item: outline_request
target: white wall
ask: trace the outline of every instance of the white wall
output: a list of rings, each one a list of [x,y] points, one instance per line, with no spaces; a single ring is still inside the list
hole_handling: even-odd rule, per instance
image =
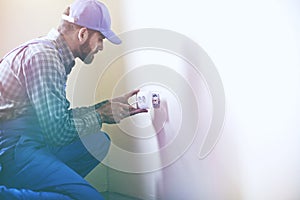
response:
[[[139,174],[123,173],[110,170],[110,190],[133,195],[147,199],[282,199],[298,199],[300,195],[298,191],[299,183],[299,142],[299,92],[299,15],[297,9],[300,4],[296,1],[239,1],[235,0],[225,1],[214,0],[210,1],[141,1],[128,0],[120,2],[123,14],[122,23],[122,32],[143,28],[159,28],[171,30],[183,34],[198,43],[207,53],[215,65],[223,82],[226,99],[226,119],[221,138],[212,153],[201,161],[198,156],[203,139],[201,131],[189,149],[174,164],[157,171]],[[123,61],[125,72],[135,67],[142,67],[150,62],[144,54],[140,51],[134,55],[128,55]],[[118,145],[125,149],[133,145],[131,150],[137,153],[151,151],[151,147],[159,149],[160,142],[149,147],[141,142],[118,139]],[[172,58],[162,58],[156,57],[151,64],[160,64],[174,67]],[[197,93],[200,97],[200,105],[210,104],[205,97],[205,91],[200,88]],[[165,142],[171,139],[175,131],[167,128]],[[137,83],[130,78],[127,82],[128,90]],[[208,109],[200,113],[209,119],[212,112]],[[174,107],[167,108],[173,117],[177,105],[171,103]],[[168,159],[169,153],[161,152],[160,160]],[[142,168],[149,163],[141,159],[142,163],[133,163]],[[182,63],[181,73],[183,77],[186,69]],[[172,119],[167,122],[172,125],[178,123]],[[184,98],[179,104],[190,101]],[[133,167],[118,165],[126,169]],[[143,52],[151,58],[151,53]],[[182,114],[178,110],[178,118]],[[203,126],[208,125],[201,120]],[[147,75],[155,76],[154,72]],[[202,82],[205,78],[196,80]],[[117,82],[113,87],[119,87]],[[112,155],[112,160],[117,159]]]

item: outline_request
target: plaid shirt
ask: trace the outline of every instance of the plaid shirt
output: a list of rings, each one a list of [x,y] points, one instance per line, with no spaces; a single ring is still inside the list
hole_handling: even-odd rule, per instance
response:
[[[66,85],[67,77],[75,63],[73,55],[62,36],[56,30],[52,30],[46,37],[40,38],[38,42],[34,41],[30,44],[22,46],[13,51],[4,58],[0,65],[0,121],[16,118],[33,108],[39,124],[42,129],[42,133],[46,138],[47,143],[60,146],[71,143],[80,135],[85,134],[99,132],[102,124],[100,116],[94,109],[102,105],[99,104],[95,106],[70,109],[70,104],[66,98]]]

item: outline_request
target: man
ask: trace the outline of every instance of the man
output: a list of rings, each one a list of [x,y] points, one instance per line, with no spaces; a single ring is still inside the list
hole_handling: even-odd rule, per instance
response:
[[[105,5],[95,0],[76,0],[65,12],[58,30],[53,30],[45,37],[33,40],[13,50],[4,57],[0,65],[0,178],[0,199],[27,199],[34,200],[49,199],[53,200],[66,199],[99,200],[103,198],[84,178],[105,156],[109,148],[110,140],[107,134],[100,131],[102,123],[118,123],[125,118],[148,110],[135,108],[128,104],[128,99],[138,93],[138,89],[120,97],[102,102],[93,106],[71,109],[66,97],[65,88],[67,77],[75,63],[75,57],[88,64],[92,63],[95,54],[103,49],[103,42],[105,38],[115,44],[120,44],[121,40],[110,30],[111,23],[109,13]],[[97,160],[84,147],[83,143],[91,144],[97,155]]]

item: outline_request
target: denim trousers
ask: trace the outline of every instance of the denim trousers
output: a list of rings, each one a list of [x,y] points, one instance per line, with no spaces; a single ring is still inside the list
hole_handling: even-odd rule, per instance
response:
[[[100,131],[97,133],[87,135],[79,139],[68,145],[59,147],[49,145],[44,140],[40,127],[33,123],[25,123],[29,121],[24,118],[20,118],[6,122],[0,122],[0,200],[16,200],[20,199],[37,200],[102,200],[104,199],[100,193],[87,182],[84,178],[91,170],[95,168],[106,155],[110,145],[110,140],[107,134]],[[97,159],[88,151],[84,144],[89,144],[97,154]]]

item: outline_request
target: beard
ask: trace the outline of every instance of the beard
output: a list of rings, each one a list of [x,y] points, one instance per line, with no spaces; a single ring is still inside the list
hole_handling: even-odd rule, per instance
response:
[[[87,40],[81,47],[80,49],[82,53],[82,56],[81,54],[80,59],[86,64],[90,64],[92,63],[94,59],[94,55],[97,53],[96,48],[93,50],[91,48],[89,44],[90,42],[90,40]]]
[[[87,55],[83,61],[85,64],[91,64],[93,62],[94,58],[94,54],[91,53]]]

